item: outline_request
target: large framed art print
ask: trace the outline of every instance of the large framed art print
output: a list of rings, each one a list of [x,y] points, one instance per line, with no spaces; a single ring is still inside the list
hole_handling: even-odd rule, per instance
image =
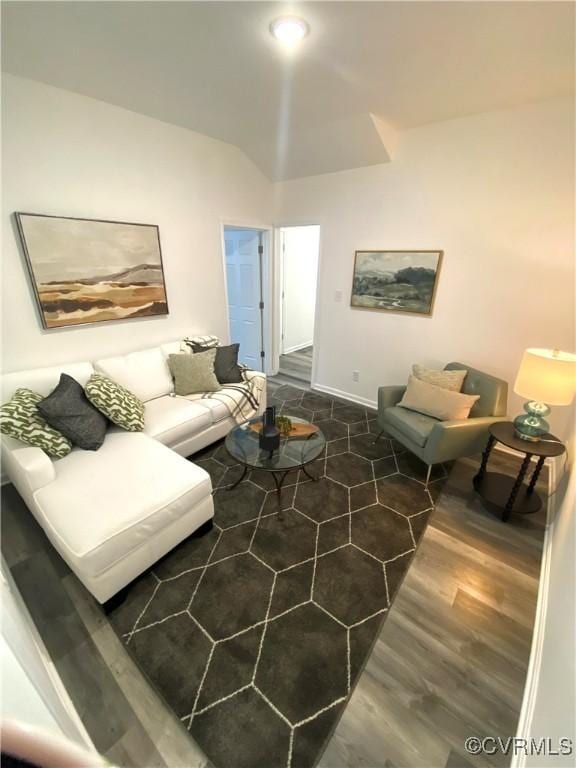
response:
[[[353,278],[351,306],[359,308],[426,315],[431,315],[439,275],[443,252],[436,250],[382,251],[356,251]]]
[[[47,329],[168,314],[168,307],[158,226],[103,220],[63,217],[17,212],[15,216],[43,327]]]

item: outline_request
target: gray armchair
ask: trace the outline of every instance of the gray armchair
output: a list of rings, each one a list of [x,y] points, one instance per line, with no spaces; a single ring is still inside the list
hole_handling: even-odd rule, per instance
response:
[[[378,437],[385,433],[399,442],[428,465],[427,485],[433,465],[481,452],[486,444],[489,426],[494,422],[506,420],[508,386],[506,382],[461,363],[455,362],[446,365],[444,370],[464,369],[468,371],[462,389],[463,393],[481,396],[473,407],[468,420],[442,421],[398,406],[406,388],[405,386],[381,386],[378,391],[378,424],[382,431]]]

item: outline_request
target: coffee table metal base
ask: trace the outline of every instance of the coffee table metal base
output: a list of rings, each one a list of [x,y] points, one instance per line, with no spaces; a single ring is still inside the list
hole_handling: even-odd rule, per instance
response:
[[[295,467],[284,470],[261,470],[270,472],[274,480],[277,494],[278,505],[281,507],[281,490],[287,476],[294,471],[301,471],[312,481],[317,482],[319,478],[314,476],[307,470],[306,465],[303,465],[299,467]],[[244,465],[242,474],[236,482],[227,488],[228,492],[237,487],[246,477],[250,470],[255,469],[247,465]]]

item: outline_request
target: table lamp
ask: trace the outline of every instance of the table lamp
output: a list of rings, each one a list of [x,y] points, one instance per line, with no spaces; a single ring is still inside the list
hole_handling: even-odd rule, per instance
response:
[[[525,413],[516,417],[514,423],[517,437],[530,441],[536,441],[549,432],[549,425],[544,417],[550,413],[550,405],[569,405],[572,401],[576,388],[576,355],[558,350],[540,349],[527,349],[524,353],[514,386],[514,392],[530,400],[524,405]]]

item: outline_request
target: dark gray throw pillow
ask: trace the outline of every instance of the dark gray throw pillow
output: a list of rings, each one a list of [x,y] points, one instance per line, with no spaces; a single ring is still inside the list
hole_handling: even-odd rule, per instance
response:
[[[239,343],[228,345],[215,347],[216,351],[216,356],[214,364],[214,369],[216,377],[220,384],[226,384],[239,383],[243,382],[242,371],[238,364]],[[191,345],[194,353],[206,352],[208,348],[192,342]]]
[[[85,450],[98,450],[104,441],[108,423],[107,419],[87,398],[81,385],[73,378],[62,372],[59,383],[52,393],[38,403],[37,408],[47,423],[58,430],[74,444]]]

